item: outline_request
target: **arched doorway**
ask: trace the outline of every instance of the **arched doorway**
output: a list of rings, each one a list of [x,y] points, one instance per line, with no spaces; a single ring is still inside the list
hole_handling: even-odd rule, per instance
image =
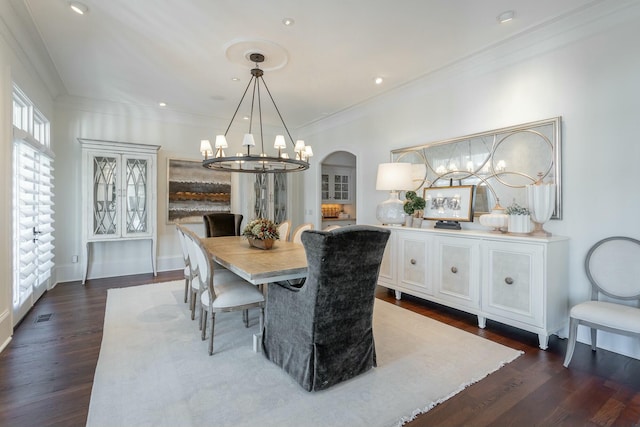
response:
[[[321,230],[331,225],[338,225],[343,226],[356,224],[357,213],[356,208],[356,156],[351,153],[344,151],[337,151],[328,155],[321,163],[321,178],[320,182],[321,204],[320,208],[322,217]]]

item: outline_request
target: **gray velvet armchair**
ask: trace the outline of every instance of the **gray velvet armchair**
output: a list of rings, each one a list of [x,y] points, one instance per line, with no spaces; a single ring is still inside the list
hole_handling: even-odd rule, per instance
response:
[[[383,253],[390,234],[389,230],[378,227],[356,225],[329,231],[305,231],[302,236],[308,264],[308,274],[305,282],[299,288],[286,283],[270,284],[267,293],[263,347],[265,356],[284,370],[308,391],[322,390],[366,372],[376,365],[376,358],[372,324],[375,289]]]

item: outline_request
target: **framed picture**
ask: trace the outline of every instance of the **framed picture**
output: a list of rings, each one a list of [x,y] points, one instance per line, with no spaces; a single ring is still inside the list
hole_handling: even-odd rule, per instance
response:
[[[168,197],[167,206],[167,223],[202,223],[204,214],[215,212],[230,212],[231,186],[231,173],[215,171],[202,167],[202,161],[167,158],[167,190]]]
[[[424,198],[426,202],[424,213],[424,218],[428,220],[442,221],[473,222],[474,206],[475,185],[468,185],[466,186],[432,187],[424,188]]]

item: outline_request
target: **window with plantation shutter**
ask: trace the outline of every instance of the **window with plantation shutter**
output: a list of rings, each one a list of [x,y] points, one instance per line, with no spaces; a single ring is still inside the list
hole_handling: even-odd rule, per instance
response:
[[[49,123],[28,101],[22,93],[14,90],[14,132],[13,165],[14,188],[13,195],[13,289],[14,325],[18,322],[47,288],[50,284],[54,262],[54,215],[53,153],[48,149]]]

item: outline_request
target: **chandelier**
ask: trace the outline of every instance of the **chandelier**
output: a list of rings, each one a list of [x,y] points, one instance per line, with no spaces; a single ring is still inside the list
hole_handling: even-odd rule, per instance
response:
[[[200,150],[204,157],[203,166],[213,170],[250,173],[281,173],[303,171],[309,168],[308,158],[313,155],[312,149],[301,140],[294,141],[263,78],[263,71],[258,64],[264,62],[265,56],[259,53],[251,53],[248,58],[256,65],[251,71],[252,76],[247,86],[224,134],[215,136],[215,154],[209,140],[202,140]],[[276,135],[274,147],[277,151],[277,155],[268,155],[265,151],[263,134],[261,90],[263,86],[280,119],[294,150],[294,154],[291,158],[285,150],[287,146],[284,135]],[[252,87],[251,110],[249,121],[249,132],[244,134],[242,145],[246,151],[229,156],[225,155],[224,149],[228,148],[226,136],[229,131],[250,87]],[[254,152],[256,144],[252,131],[254,110],[257,108],[258,113],[260,138],[260,153]]]

